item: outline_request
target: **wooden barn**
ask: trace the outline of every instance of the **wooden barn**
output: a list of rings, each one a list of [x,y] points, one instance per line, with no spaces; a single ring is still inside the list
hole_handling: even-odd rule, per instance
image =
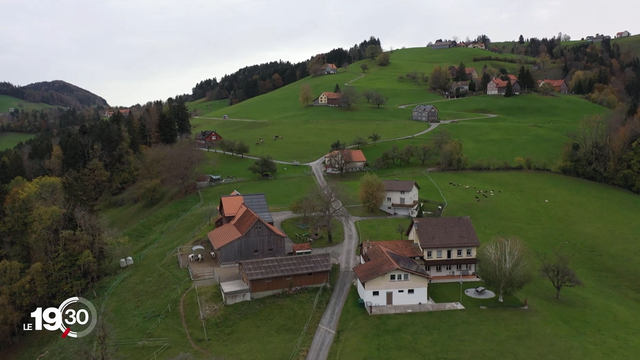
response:
[[[220,265],[231,265],[241,261],[253,259],[259,259],[271,257],[281,257],[286,255],[285,244],[286,235],[259,216],[242,202],[233,217],[229,222],[225,223],[208,233],[208,238],[213,248],[216,257]]]
[[[257,298],[281,292],[288,289],[305,286],[321,286],[324,282],[328,284],[331,267],[330,254],[323,254],[317,254],[293,256],[244,261],[240,262],[239,269],[242,280],[249,286],[252,298]]]

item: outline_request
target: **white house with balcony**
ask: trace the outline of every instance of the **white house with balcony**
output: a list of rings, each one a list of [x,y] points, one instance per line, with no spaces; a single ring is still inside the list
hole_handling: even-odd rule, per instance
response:
[[[480,244],[470,217],[427,217],[413,219],[407,233],[408,239],[414,242],[421,250],[424,261],[424,270],[435,281],[477,281],[477,249]]]
[[[383,306],[424,304],[428,303],[428,286],[430,277],[422,267],[416,262],[422,255],[418,247],[413,242],[406,240],[398,240],[394,241],[385,241],[367,242],[360,244],[360,264],[354,268],[357,282],[357,288],[360,298],[364,300],[366,306]]]
[[[383,181],[385,188],[386,194],[380,209],[391,215],[406,215],[412,217],[417,217],[420,208],[419,197],[419,185],[414,181],[396,181]]]

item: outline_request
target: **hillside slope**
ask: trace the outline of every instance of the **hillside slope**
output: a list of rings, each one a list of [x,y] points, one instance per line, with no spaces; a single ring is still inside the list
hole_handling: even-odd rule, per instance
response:
[[[38,110],[53,107],[47,104],[41,103],[31,102],[16,98],[11,96],[5,95],[0,95],[0,114],[7,113],[12,108],[22,110]]]
[[[96,106],[109,106],[105,99],[87,90],[61,80],[48,81],[34,83],[24,86],[16,86],[7,82],[0,82],[0,95],[5,95],[31,102],[38,103],[43,103],[55,106],[72,107],[78,108]]]

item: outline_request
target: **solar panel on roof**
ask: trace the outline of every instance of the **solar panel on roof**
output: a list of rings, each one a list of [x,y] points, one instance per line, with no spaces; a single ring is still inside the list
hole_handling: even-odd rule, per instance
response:
[[[265,194],[248,194],[243,196],[245,205],[249,208],[265,221],[269,223],[273,223],[273,219],[269,211],[267,202]]]

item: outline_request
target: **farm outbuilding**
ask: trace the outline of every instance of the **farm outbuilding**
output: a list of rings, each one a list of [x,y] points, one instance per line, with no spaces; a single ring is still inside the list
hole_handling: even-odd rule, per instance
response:
[[[251,296],[249,288],[243,281],[239,280],[234,280],[220,283],[221,293],[226,305],[231,305],[238,302],[247,301],[251,300]]]
[[[251,292],[252,299],[258,298],[300,287],[319,286],[329,282],[329,275],[331,268],[331,263],[330,254],[317,254],[293,256],[244,261],[239,263],[239,269],[242,279],[248,286]]]

